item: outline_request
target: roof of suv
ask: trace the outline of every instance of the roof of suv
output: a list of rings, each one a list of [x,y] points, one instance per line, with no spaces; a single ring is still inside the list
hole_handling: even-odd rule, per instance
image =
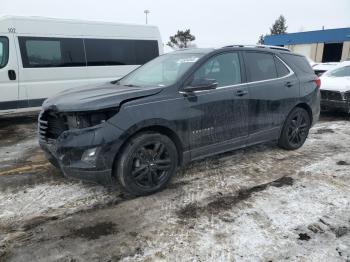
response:
[[[187,48],[174,51],[173,53],[209,53],[213,51],[216,51],[224,49],[246,50],[267,51],[268,51],[276,53],[289,53],[290,55],[291,51],[289,49],[282,47],[275,46],[257,45],[228,45],[230,46],[225,46],[221,48],[216,49],[214,48]]]

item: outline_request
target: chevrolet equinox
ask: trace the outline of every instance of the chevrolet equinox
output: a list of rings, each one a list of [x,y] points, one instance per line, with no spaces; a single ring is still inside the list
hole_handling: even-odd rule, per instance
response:
[[[65,176],[105,184],[119,183],[123,189],[134,195],[147,195],[163,189],[179,167],[193,160],[236,149],[272,140],[276,141],[281,148],[294,151],[303,145],[308,135],[310,127],[318,120],[320,109],[320,82],[305,58],[282,48],[261,46],[252,47],[242,46],[229,46],[219,49],[188,49],[167,54],[158,57],[135,70],[121,79],[101,86],[92,86],[64,91],[44,102],[39,118],[39,142],[51,163],[60,168]]]

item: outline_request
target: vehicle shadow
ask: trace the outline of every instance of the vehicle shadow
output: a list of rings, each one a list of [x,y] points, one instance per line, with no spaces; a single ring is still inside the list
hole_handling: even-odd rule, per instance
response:
[[[350,113],[341,112],[331,111],[322,111],[320,117],[319,121],[322,122],[340,121],[349,121],[350,119]]]

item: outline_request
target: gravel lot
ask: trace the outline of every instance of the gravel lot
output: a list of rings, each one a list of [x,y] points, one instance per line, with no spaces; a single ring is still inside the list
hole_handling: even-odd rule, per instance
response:
[[[166,190],[148,197],[132,198],[124,194],[119,190],[68,180],[62,177],[59,171],[48,164],[38,146],[36,136],[36,118],[30,116],[13,118],[7,117],[0,118],[0,261],[285,261],[350,261],[350,116],[328,114],[313,128],[304,147],[296,151],[285,151],[270,143],[228,153],[193,163],[178,173]]]

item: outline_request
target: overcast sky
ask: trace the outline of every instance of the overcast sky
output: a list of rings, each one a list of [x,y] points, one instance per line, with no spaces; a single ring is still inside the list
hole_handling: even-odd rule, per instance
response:
[[[175,1],[157,0],[37,0],[3,0],[1,4],[0,13],[7,15],[40,16],[63,18],[92,20],[144,24],[145,20],[144,9],[150,9],[149,23],[159,27],[164,42],[168,41],[169,36],[173,34],[179,29],[185,29],[190,28],[192,32],[197,38],[195,42],[199,47],[216,47],[231,43],[255,44],[260,34],[269,32],[269,28],[278,16],[282,13],[286,18],[289,32],[295,32],[321,29],[322,27],[329,28],[350,27],[350,0],[267,0],[263,1],[255,0],[181,0]]]

